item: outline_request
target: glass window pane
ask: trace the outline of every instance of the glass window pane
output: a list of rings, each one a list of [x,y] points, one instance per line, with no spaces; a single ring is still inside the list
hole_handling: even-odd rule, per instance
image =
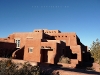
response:
[[[20,40],[16,39],[15,38],[16,47],[20,47]]]

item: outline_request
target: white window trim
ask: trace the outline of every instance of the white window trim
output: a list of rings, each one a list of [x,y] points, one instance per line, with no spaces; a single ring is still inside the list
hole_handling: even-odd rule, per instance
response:
[[[20,48],[20,45],[21,41],[20,38],[15,38],[14,41],[16,44],[16,48]],[[17,45],[16,40],[19,40],[20,40],[19,46]],[[17,41],[17,42],[18,42],[19,41]]]
[[[28,49],[28,53],[33,53],[33,49],[35,49],[33,47],[29,47]],[[32,52],[29,50],[32,49]]]

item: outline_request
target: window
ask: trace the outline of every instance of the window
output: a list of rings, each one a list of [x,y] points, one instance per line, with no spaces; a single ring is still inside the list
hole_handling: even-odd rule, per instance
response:
[[[29,47],[28,50],[29,53],[33,53],[33,47]]]
[[[15,39],[16,47],[16,48],[20,48],[20,39]]]

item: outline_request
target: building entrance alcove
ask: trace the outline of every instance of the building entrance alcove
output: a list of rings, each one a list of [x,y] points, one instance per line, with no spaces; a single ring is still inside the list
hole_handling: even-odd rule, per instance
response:
[[[41,62],[48,62],[48,50],[44,49],[42,49],[41,52]]]
[[[47,63],[45,62],[49,63],[53,53],[53,49],[50,47],[41,47],[41,57],[40,61],[43,62],[44,62]]]

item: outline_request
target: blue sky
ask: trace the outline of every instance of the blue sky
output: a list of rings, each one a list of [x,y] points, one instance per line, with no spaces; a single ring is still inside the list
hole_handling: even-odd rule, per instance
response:
[[[63,32],[76,32],[76,33],[79,37],[82,43],[88,46],[90,46],[90,44],[98,38],[100,39],[100,31],[99,33],[100,25],[100,0],[0,0],[0,37],[6,37],[10,34],[14,32],[30,32],[34,30],[35,29],[57,29]]]

